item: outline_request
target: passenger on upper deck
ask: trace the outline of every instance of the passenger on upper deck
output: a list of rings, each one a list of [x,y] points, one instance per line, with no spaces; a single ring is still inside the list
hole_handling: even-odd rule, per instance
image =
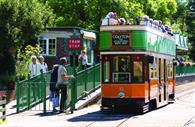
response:
[[[145,15],[143,16],[144,24],[145,25],[149,25],[149,16]]]
[[[136,19],[136,24],[139,25],[140,25],[140,16],[137,16]]]
[[[154,20],[153,22],[154,28],[159,29],[159,21],[158,20]]]
[[[153,24],[153,19],[151,18],[149,18],[149,26],[151,26],[152,28]]]
[[[118,23],[117,14],[114,12],[109,12],[103,20],[102,19],[102,24],[100,25],[118,25]]]
[[[163,25],[161,20],[159,20],[159,25],[160,31],[164,33],[165,31],[166,33],[165,29],[164,25]]]
[[[126,21],[125,18],[119,18],[118,23],[119,21],[119,25],[126,25]]]
[[[172,31],[171,27],[167,26],[165,26],[165,29],[168,34],[172,36],[174,35]]]

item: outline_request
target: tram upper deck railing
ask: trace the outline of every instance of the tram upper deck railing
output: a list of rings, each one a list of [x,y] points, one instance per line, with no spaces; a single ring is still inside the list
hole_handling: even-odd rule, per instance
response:
[[[119,22],[114,22],[113,19],[107,18],[102,20],[102,24],[100,28],[100,31],[105,31],[122,30],[143,30],[155,33],[158,32],[158,34],[160,34],[166,37],[171,39],[175,39],[175,35],[172,31],[170,27],[162,25],[157,24],[159,23],[148,21],[140,20],[139,22],[135,20],[128,20],[127,24],[126,22],[122,24],[118,23]]]

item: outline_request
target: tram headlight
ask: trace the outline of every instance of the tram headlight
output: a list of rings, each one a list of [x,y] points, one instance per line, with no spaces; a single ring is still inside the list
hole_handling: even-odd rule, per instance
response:
[[[118,95],[119,98],[124,98],[125,97],[125,93],[123,92],[119,92]]]

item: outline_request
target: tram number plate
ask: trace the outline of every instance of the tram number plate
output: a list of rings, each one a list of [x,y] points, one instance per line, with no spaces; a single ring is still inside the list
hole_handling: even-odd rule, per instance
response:
[[[129,46],[129,34],[112,34],[112,46]]]

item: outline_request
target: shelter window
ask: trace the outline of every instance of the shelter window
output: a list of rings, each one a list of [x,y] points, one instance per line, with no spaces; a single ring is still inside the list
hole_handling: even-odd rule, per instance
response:
[[[52,55],[52,56],[56,55],[56,40],[54,39],[49,39],[49,43],[48,46],[49,44],[48,51],[48,55]]]
[[[42,54],[46,54],[47,46],[47,40],[39,40],[39,45],[42,49]]]
[[[43,55],[52,56],[56,56],[56,39],[40,39],[39,41],[39,45],[42,49],[42,53]]]

